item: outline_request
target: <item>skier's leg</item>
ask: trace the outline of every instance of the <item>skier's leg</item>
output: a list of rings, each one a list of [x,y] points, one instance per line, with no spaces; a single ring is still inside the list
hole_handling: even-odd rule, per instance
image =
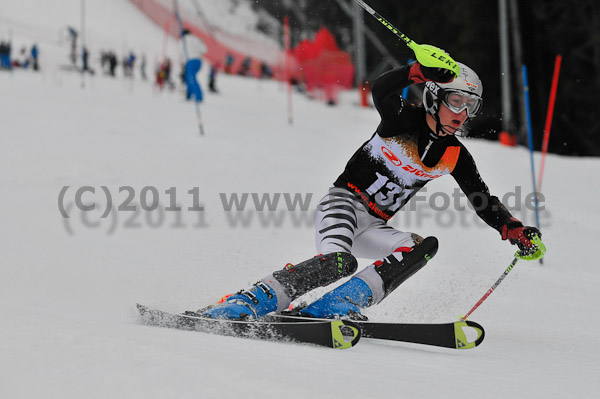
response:
[[[324,317],[343,316],[360,313],[360,309],[379,303],[402,283],[420,269],[437,253],[438,243],[435,237],[422,238],[415,234],[400,232],[382,224],[371,229],[357,238],[355,248],[361,247],[365,252],[361,253],[357,252],[357,256],[363,257],[366,252],[372,254],[385,249],[390,242],[395,242],[389,250],[390,255],[373,263],[345,283],[326,294],[321,298],[300,311],[301,314],[309,315],[315,317]]]
[[[356,271],[357,265],[356,259],[351,253],[355,235],[360,234],[368,225],[368,214],[352,194],[346,190],[337,188],[331,188],[328,194],[320,201],[315,214],[316,231],[315,235],[317,252],[322,254],[295,266],[287,267],[281,271],[277,271],[266,278],[278,281],[285,289],[291,301],[316,288],[328,285],[344,277],[350,276]],[[278,312],[290,306],[288,301],[285,307],[278,306]]]
[[[352,254],[341,252],[321,255],[295,265],[288,265],[283,270],[279,270],[263,278],[249,289],[227,297],[225,302],[199,311],[202,315],[215,318],[240,319],[260,317],[274,311],[279,312],[288,308],[291,302],[298,297],[315,288],[328,285],[344,277],[352,275],[357,270],[357,262]]]
[[[326,286],[344,277],[352,275],[357,270],[357,262],[354,256],[350,253],[356,232],[360,230],[357,214],[365,220],[366,213],[360,204],[355,203],[356,198],[346,190],[332,188],[327,196],[322,199],[315,214],[317,248],[322,254],[296,265],[290,265],[263,278],[248,291],[243,291],[227,298],[226,302],[202,311],[202,315],[218,318],[231,318],[235,319],[260,317],[268,313],[287,309],[292,301],[302,295],[318,287]]]
[[[335,252],[353,252],[354,239],[364,230],[368,228],[369,220],[369,216],[364,207],[357,199],[355,195],[344,189],[338,188],[331,188],[328,194],[320,200],[316,210],[314,220],[316,228],[315,237],[317,253],[325,254]]]

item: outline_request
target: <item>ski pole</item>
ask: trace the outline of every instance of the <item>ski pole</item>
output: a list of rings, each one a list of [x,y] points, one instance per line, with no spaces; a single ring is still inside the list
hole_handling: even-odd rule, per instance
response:
[[[200,107],[198,102],[196,100],[195,105],[197,106],[195,106],[197,121],[199,129],[200,135],[204,135],[204,125],[202,119]]]
[[[513,268],[516,264],[518,260],[516,256],[508,267],[494,284],[483,296],[473,307],[466,315],[460,317],[460,321],[465,321],[491,294],[498,286]]]
[[[447,54],[435,46],[427,45],[421,45],[415,42],[397,29],[388,21],[379,14],[371,7],[362,0],[355,0],[360,6],[385,26],[398,37],[414,52],[417,59],[421,65],[434,68],[443,68],[451,70],[455,74],[455,78],[459,76],[461,70],[457,63]]]

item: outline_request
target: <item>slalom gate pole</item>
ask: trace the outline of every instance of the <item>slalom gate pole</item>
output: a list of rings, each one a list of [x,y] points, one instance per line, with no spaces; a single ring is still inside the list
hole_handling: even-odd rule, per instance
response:
[[[455,74],[455,78],[459,76],[461,71],[459,66],[448,54],[433,46],[429,45],[422,45],[418,44],[401,32],[388,21],[379,14],[371,7],[362,0],[355,0],[362,8],[370,14],[404,42],[415,54],[417,60],[423,66],[435,68],[443,68],[451,70]]]
[[[85,59],[86,55],[85,54],[86,50],[85,37],[85,18],[86,14],[85,7],[85,0],[81,0],[80,5],[81,33],[80,31],[81,41],[81,55],[82,59],[81,78],[81,88],[85,88],[85,75],[87,71],[84,68],[85,65],[87,68],[87,62]]]
[[[165,64],[166,60],[166,54],[167,50],[168,40],[170,29],[170,19],[168,19],[165,24],[164,29],[164,34],[162,52],[162,61],[163,65]]]
[[[536,184],[535,171],[533,142],[532,127],[530,107],[528,78],[527,73],[527,69],[525,65],[522,65],[522,71],[524,90],[525,104],[526,108],[527,120],[528,142],[529,146],[532,181],[534,194],[534,198],[536,222],[536,226],[539,230],[540,226],[539,211],[538,196],[538,192]],[[540,264],[543,264],[543,260],[539,258]]]
[[[180,14],[177,0],[173,0],[174,9],[174,13],[179,27],[179,35],[181,39],[183,47],[186,68],[189,60],[189,55],[186,43],[185,37],[183,34],[184,28],[182,20]],[[198,126],[200,135],[204,135],[204,127],[201,114],[199,101],[198,103],[197,98],[194,102],[195,104],[195,108]]]
[[[460,317],[460,321],[464,321],[484,302],[499,285],[508,274],[514,267],[518,261],[518,259],[516,256],[508,267],[494,284],[482,297],[473,307],[466,315]]]
[[[544,136],[542,150],[542,156],[538,184],[538,191],[542,192],[541,191],[542,182],[546,156],[548,148],[549,139],[553,115],[556,96],[557,87],[559,76],[562,57],[560,54],[556,56],[551,89],[544,131]]]
[[[284,35],[285,57],[285,76],[287,88],[287,102],[288,122],[291,126],[293,123],[293,115],[292,96],[291,73],[291,42],[289,21],[289,17],[285,15],[284,20]]]

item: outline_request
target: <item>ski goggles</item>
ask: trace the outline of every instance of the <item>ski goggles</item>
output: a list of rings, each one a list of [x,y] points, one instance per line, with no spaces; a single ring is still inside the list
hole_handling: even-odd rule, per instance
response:
[[[477,113],[481,107],[482,101],[481,97],[474,94],[470,94],[462,91],[446,91],[443,99],[443,103],[453,112],[458,114],[459,113],[466,109],[468,117],[474,117]]]

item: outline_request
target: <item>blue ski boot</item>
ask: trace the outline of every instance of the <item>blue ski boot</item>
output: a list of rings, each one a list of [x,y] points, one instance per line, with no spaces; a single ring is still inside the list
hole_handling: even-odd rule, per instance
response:
[[[221,303],[200,311],[201,316],[219,319],[241,320],[254,319],[261,317],[277,309],[277,299],[275,291],[263,282],[258,282],[249,290],[240,292],[227,298],[225,302]]]
[[[241,320],[259,318],[273,311],[281,312],[287,308],[293,300],[315,288],[328,285],[344,277],[350,276],[356,271],[357,262],[352,254],[339,252],[323,255],[319,255],[296,265],[288,265],[282,270],[276,271],[262,279],[248,291],[242,291],[225,299],[222,303],[194,312],[200,316],[213,318]]]
[[[358,277],[353,277],[347,282],[327,293],[321,298],[299,311],[299,315],[320,318],[348,317],[356,319],[366,319],[360,313],[360,309],[371,305],[373,301],[373,292],[367,283]]]
[[[321,298],[296,313],[300,315],[321,318],[345,317],[366,320],[365,316],[360,313],[360,309],[379,303],[407,279],[427,264],[430,259],[437,253],[438,243],[436,237],[429,237],[412,247],[402,247],[386,258],[373,263],[347,282],[327,293]]]

